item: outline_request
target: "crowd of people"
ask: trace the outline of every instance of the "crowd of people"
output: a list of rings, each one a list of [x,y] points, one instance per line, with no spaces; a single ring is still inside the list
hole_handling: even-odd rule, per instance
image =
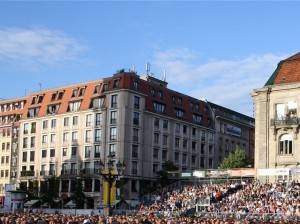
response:
[[[4,213],[0,218],[0,224],[107,224],[179,224],[232,224],[279,223],[300,223],[300,188],[298,183],[292,183],[288,185],[285,183],[262,183],[256,181],[252,182],[235,182],[229,183],[188,185],[177,188],[169,189],[164,189],[153,196],[153,203],[149,204],[141,204],[136,210],[126,214],[119,215],[115,215],[107,217],[99,214],[82,215],[68,214],[46,214],[39,211],[20,213]]]

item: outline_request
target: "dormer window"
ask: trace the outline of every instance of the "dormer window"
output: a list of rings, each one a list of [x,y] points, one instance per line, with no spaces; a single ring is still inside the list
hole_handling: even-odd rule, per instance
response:
[[[56,91],[55,93],[52,93],[51,101],[55,101],[57,95]]]
[[[57,105],[49,105],[47,111],[47,115],[57,114],[56,113],[58,112],[59,108],[59,104],[55,104]]]
[[[159,99],[162,99],[163,95],[162,96],[162,91],[158,91],[158,95]]]
[[[45,95],[40,95],[38,98],[38,102],[39,104],[42,103],[44,96]]]
[[[79,95],[77,96],[82,97],[83,96],[85,92],[85,88],[80,88],[79,93]]]
[[[79,89],[73,89],[72,94],[71,98],[72,96],[72,98],[77,96],[78,90]]]
[[[138,81],[134,81],[133,84],[134,91],[135,90],[139,90],[139,82]]]
[[[105,83],[103,87],[103,92],[107,91],[108,89],[108,83]]]
[[[64,92],[65,91],[60,91],[58,94],[58,99],[56,100],[61,100],[63,96]]]
[[[174,96],[172,96],[172,100],[173,104],[176,104],[176,97]]]
[[[94,93],[95,94],[101,93],[100,92],[100,84],[96,85],[95,84]]]
[[[119,79],[115,79],[114,81],[113,88],[118,88],[119,84],[120,79],[119,81]]]
[[[153,96],[155,96],[155,91],[152,87],[150,91],[151,96],[155,97]]]
[[[179,97],[177,100],[179,106],[182,106],[182,99]]]
[[[32,103],[32,105],[36,103],[36,98],[35,95],[32,99],[31,105]]]

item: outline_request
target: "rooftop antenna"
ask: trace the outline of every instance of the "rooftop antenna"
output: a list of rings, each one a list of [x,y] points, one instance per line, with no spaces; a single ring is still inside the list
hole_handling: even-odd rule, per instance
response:
[[[146,72],[147,76],[150,70],[150,63],[146,63]]]
[[[43,84],[39,83],[38,82],[39,86],[39,90],[41,91],[41,85]]]
[[[163,73],[162,81],[164,81],[165,83],[166,79],[166,70],[164,70],[164,75]]]
[[[132,66],[132,72],[135,72],[135,66]]]

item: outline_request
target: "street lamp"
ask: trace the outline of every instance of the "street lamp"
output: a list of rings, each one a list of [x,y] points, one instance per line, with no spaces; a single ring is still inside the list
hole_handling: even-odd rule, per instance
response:
[[[119,176],[123,175],[124,172],[126,168],[126,164],[123,162],[122,164],[119,159],[118,163],[116,163],[117,173],[114,173],[114,163],[115,163],[113,155],[108,155],[107,158],[108,158],[106,170],[105,169],[105,165],[101,160],[96,162],[96,165],[99,171],[99,175],[101,175],[104,179],[104,181],[108,183],[107,202],[108,215],[110,216],[112,215],[111,198],[111,189],[112,185]]]

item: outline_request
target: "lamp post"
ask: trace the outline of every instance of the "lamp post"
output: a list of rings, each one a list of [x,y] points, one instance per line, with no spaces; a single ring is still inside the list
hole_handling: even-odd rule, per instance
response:
[[[97,167],[100,175],[103,177],[104,181],[108,183],[107,200],[107,205],[108,215],[110,216],[112,215],[111,198],[111,191],[112,185],[119,176],[123,175],[124,172],[126,168],[125,162],[121,163],[120,160],[116,163],[117,173],[113,172],[115,171],[114,166],[115,161],[113,155],[108,155],[107,158],[108,158],[106,170],[105,168],[105,164],[100,160],[96,162]]]

